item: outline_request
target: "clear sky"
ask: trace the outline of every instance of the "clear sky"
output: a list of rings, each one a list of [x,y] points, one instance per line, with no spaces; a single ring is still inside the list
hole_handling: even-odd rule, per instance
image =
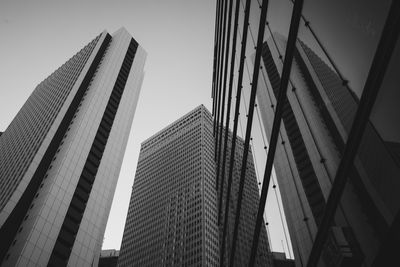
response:
[[[124,160],[104,238],[103,249],[113,248],[119,249],[121,241],[141,142],[202,103],[211,111],[211,90],[215,11],[215,0],[161,0],[107,1],[103,0],[89,1],[36,1],[0,0],[0,78],[0,131],[4,131],[35,87],[104,29],[112,33],[123,25],[148,53],[145,69],[145,76],[140,95]],[[276,251],[282,251],[282,234],[280,229],[271,226],[272,248]]]

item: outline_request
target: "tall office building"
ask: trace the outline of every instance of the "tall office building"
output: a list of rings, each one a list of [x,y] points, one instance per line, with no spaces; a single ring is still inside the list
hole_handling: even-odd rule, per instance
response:
[[[399,261],[396,249],[400,240],[400,165],[398,160],[400,139],[399,114],[398,66],[400,61],[399,25],[394,23],[400,16],[400,5],[395,1],[364,1],[362,6],[356,1],[256,1],[252,0],[224,1],[216,2],[213,78],[212,90],[214,127],[220,147],[226,137],[220,134],[229,123],[234,128],[241,122],[247,122],[246,139],[259,144],[253,146],[253,153],[264,158],[262,165],[264,172],[261,191],[261,196],[256,225],[261,225],[262,213],[265,209],[270,185],[275,185],[274,168],[280,191],[294,254],[296,266],[387,266]],[[251,266],[255,260],[258,232],[257,227],[253,236]],[[221,157],[222,149],[218,150],[217,158]],[[268,153],[256,153],[263,148]]]
[[[200,106],[148,139],[142,143],[122,242],[118,265],[123,266],[217,266],[219,262],[216,193],[215,184],[214,143],[212,135],[211,117],[204,107]]]
[[[0,234],[1,238],[0,251],[0,259],[3,266],[97,266],[106,224],[114,193],[144,74],[143,70],[146,53],[125,29],[121,29],[111,35],[105,31],[99,35],[46,79],[38,85],[14,119],[2,135],[0,141]]]
[[[344,87],[340,79],[326,63],[302,41],[298,40],[292,68],[291,79],[293,86],[288,94],[283,113],[280,143],[276,149],[275,168],[280,186],[296,257],[297,263],[305,264],[310,253],[323,213],[354,117],[359,101],[353,92]],[[344,192],[322,255],[322,261],[328,266],[343,266],[348,263],[352,266],[371,265],[378,253],[385,234],[389,229],[398,209],[398,194],[399,184],[397,180],[400,169],[389,149],[395,145],[387,146],[369,121],[366,126],[363,138]],[[276,103],[280,80],[280,63],[278,49],[283,52],[287,41],[281,36],[275,33],[273,41],[271,37],[263,46],[264,75],[268,77],[267,86],[260,86],[257,95],[266,132],[269,136],[273,120],[272,104]]]
[[[220,258],[220,235],[217,221],[218,201],[216,187],[216,177],[214,155],[214,143],[211,114],[201,105],[164,129],[142,143],[121,248],[118,266],[219,266]],[[258,200],[258,194],[253,165],[249,165],[251,171],[248,177],[247,189],[248,195],[244,198],[249,212],[243,214],[243,219],[239,233],[239,246],[246,247],[250,231],[246,218],[257,208],[249,206]],[[249,251],[239,249],[236,259],[239,266]],[[266,232],[263,242],[268,246]],[[239,175],[235,172],[235,185]],[[242,141],[238,140],[238,146],[243,146]],[[234,170],[241,169],[236,165]],[[229,225],[231,230],[234,225]]]

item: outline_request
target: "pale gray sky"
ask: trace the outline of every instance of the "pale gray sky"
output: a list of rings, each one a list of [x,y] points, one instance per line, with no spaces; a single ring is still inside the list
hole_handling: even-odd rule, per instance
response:
[[[36,1],[0,0],[0,78],[0,131],[4,131],[35,87],[104,29],[112,33],[123,25],[148,53],[145,69],[145,76],[133,123],[131,132],[104,239],[103,249],[113,248],[119,249],[121,241],[141,142],[197,106],[203,104],[211,111],[211,90],[215,11],[215,0],[163,0],[107,1],[103,0],[89,1]],[[282,251],[282,234],[275,206],[271,205],[273,210],[270,222],[270,232],[273,250]]]

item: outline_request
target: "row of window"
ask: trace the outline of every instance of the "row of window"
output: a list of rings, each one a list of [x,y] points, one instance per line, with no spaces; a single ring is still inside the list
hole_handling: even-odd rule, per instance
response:
[[[136,50],[137,45],[132,39],[129,46],[107,105],[88,156],[84,166],[83,171],[79,180],[63,223],[51,256],[49,262],[49,266],[65,266],[69,258],[83,215],[101,160],[114,120],[126,83]]]

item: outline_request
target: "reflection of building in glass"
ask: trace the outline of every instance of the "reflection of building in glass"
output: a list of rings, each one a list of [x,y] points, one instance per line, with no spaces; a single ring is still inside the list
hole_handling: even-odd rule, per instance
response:
[[[281,192],[297,264],[306,264],[312,247],[314,238],[320,224],[324,209],[346,142],[358,104],[357,98],[344,86],[339,78],[326,63],[301,41],[297,41],[296,50],[291,73],[293,87],[289,87],[282,120],[282,124],[274,164]],[[364,262],[370,265],[377,255],[380,245],[396,214],[400,201],[398,191],[399,186],[398,177],[400,170],[371,123],[368,123],[350,176],[337,211],[334,225],[331,229],[322,257],[326,266],[336,266],[347,263],[357,267]],[[267,135],[270,135],[273,119],[273,111],[279,89],[282,63],[273,41],[269,39],[263,46],[263,74],[267,83],[260,82],[257,96]],[[280,51],[284,51],[286,41],[277,33],[274,37]]]
[[[2,264],[8,266],[97,266],[100,251],[108,216],[141,86],[145,56],[144,51],[125,29],[121,29],[111,35],[104,31],[46,79],[39,84],[1,137],[0,142],[0,234],[1,238],[0,253]]]
[[[142,143],[132,194],[121,247],[121,253],[119,259],[119,266],[219,266],[219,257],[220,253],[219,242],[220,235],[217,223],[217,198],[214,153],[214,141],[211,115],[204,106],[200,106]],[[247,261],[249,250],[247,241],[251,239],[253,214],[257,208],[258,198],[254,166],[250,165],[248,184],[244,201],[247,211],[243,213],[244,218],[239,233],[239,247],[237,257],[238,265]],[[266,266],[268,244],[266,233],[263,232],[263,241],[265,252],[263,257],[260,253],[260,259],[264,259],[262,266]],[[235,183],[240,168],[235,165]],[[243,146],[242,141],[238,140],[238,147]],[[231,230],[234,225],[229,225]]]

